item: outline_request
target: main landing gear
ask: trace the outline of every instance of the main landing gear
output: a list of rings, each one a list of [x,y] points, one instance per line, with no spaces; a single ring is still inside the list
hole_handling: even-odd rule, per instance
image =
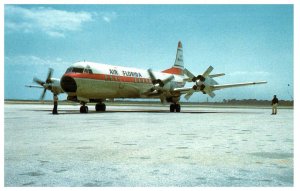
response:
[[[98,112],[104,112],[106,109],[106,105],[103,103],[97,103],[95,106],[95,110]],[[80,113],[88,113],[88,108],[85,104],[87,103],[81,103],[82,105],[80,108]]]
[[[98,111],[105,111],[106,109],[106,105],[103,103],[97,103],[95,106],[95,110]]]
[[[181,110],[180,104],[175,103],[171,103],[173,104],[170,104],[170,112],[180,112]]]

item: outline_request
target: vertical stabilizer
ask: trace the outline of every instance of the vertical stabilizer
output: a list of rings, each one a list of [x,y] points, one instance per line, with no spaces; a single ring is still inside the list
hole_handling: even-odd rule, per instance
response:
[[[161,72],[172,74],[183,75],[184,65],[183,54],[183,50],[181,41],[179,41],[178,44],[177,50],[176,57],[173,67],[163,71]]]
[[[182,44],[180,40],[178,43],[178,46],[177,50],[176,57],[174,65],[175,68],[185,69],[184,68],[183,53]]]

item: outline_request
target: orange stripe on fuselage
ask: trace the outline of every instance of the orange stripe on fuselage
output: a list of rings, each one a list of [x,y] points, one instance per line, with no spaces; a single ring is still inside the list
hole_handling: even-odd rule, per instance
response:
[[[161,72],[164,72],[162,73],[174,74],[179,75],[183,75],[183,70],[179,68],[172,67],[172,68],[167,69]]]
[[[106,74],[98,74],[80,73],[67,73],[63,75],[66,76],[68,76],[73,78],[90,79],[98,80],[111,81],[127,82],[136,83],[145,83],[150,84],[152,83],[150,79],[148,78],[140,78],[125,76],[108,75]]]

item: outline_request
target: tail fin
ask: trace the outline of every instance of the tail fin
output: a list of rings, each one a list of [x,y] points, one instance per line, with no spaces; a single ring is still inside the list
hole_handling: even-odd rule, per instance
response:
[[[165,73],[181,75],[183,75],[184,65],[183,57],[183,53],[182,44],[180,40],[178,43],[178,45],[177,52],[175,61],[173,67],[165,70],[161,72]]]

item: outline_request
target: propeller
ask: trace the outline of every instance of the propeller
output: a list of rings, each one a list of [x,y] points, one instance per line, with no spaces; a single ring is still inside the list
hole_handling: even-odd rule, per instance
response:
[[[51,92],[52,88],[52,82],[51,77],[52,79],[53,70],[54,69],[50,68],[49,69],[46,80],[44,81],[43,81],[38,78],[34,77],[33,81],[39,85],[44,88],[44,89],[41,95],[40,100],[43,100],[45,96],[46,92],[46,90],[50,90]]]
[[[161,103],[165,104],[166,102],[166,96],[164,90],[163,92],[163,87],[170,82],[175,78],[173,75],[170,76],[165,79],[161,80],[162,79],[157,79],[151,69],[149,69],[147,70],[152,82],[153,86],[150,90],[149,88],[149,92],[154,92],[156,90],[159,95],[159,96]]]
[[[157,79],[151,69],[149,69],[147,70],[150,77],[153,85],[155,85],[149,90],[152,91],[157,90],[161,90],[161,88],[163,88],[167,83],[171,82],[174,78],[174,76],[172,75],[163,80],[159,79]]]
[[[207,94],[211,97],[214,97],[215,95],[210,88],[209,85],[214,85],[218,83],[209,76],[212,71],[214,68],[211,66],[209,66],[201,76],[201,74],[196,77],[191,72],[186,69],[185,68],[184,73],[189,77],[184,81],[195,82],[195,84],[187,93],[184,97],[187,100],[191,97],[193,93],[197,91],[201,91],[205,94]]]

